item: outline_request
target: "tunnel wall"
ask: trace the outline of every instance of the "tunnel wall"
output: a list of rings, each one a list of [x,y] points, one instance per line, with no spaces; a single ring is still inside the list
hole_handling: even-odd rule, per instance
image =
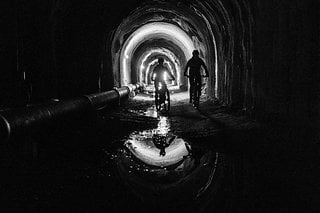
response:
[[[307,146],[309,139],[316,143],[319,141],[319,81],[319,73],[317,64],[319,51],[318,16],[319,6],[317,1],[299,1],[285,1],[273,2],[257,1],[255,10],[257,14],[255,18],[255,47],[254,51],[255,59],[255,71],[254,75],[255,87],[255,104],[257,115],[261,119],[284,125],[286,129],[291,129],[291,136],[298,138]]]
[[[313,119],[318,116],[315,109],[318,109],[319,96],[317,97],[319,86],[318,80],[317,61],[318,42],[317,35],[317,6],[316,1],[285,1],[273,2],[257,1],[255,8],[256,13],[255,18],[255,45],[254,49],[255,61],[255,71],[254,75],[255,87],[255,105],[257,112],[262,111],[266,113],[270,119],[277,119],[277,117],[293,121],[297,125],[297,121],[306,124],[311,124]]]

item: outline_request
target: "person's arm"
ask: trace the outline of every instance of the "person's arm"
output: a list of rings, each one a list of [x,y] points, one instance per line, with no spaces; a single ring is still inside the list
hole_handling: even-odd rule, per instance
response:
[[[189,66],[189,62],[188,60],[186,67],[185,66],[184,76],[187,76],[187,74]]]
[[[169,75],[171,80],[175,80],[175,78],[173,74],[168,70],[166,70],[168,74]]]
[[[201,58],[202,64],[203,68],[204,67],[206,75],[206,77],[209,77],[209,72],[207,68],[207,67],[202,59]]]

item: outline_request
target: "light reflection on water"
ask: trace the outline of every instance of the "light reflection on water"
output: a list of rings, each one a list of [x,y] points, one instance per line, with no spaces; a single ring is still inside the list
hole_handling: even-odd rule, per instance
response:
[[[159,119],[157,127],[153,129],[131,133],[125,143],[125,145],[136,158],[149,165],[156,166],[164,167],[172,165],[182,161],[185,157],[189,155],[190,146],[182,139],[170,133],[170,120],[165,116],[158,115],[157,111],[153,108],[149,108],[144,114],[147,116],[157,117]]]
[[[148,108],[145,112],[142,113],[145,115],[151,117],[157,118],[158,117],[158,113],[156,109],[154,108],[156,107],[152,107]]]

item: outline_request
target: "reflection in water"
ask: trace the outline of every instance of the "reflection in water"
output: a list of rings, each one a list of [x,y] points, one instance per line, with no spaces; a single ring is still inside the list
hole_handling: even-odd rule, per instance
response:
[[[138,132],[133,132],[125,143],[125,145],[136,158],[149,165],[156,166],[164,167],[179,163],[181,161],[187,156],[189,155],[190,146],[182,139],[170,133],[170,122],[168,118],[164,116],[159,116],[159,120],[157,128],[149,130]],[[152,107],[145,114],[154,116],[154,111]]]
[[[166,155],[165,148],[166,148],[175,140],[176,136],[173,136],[169,138],[166,137],[168,136],[158,135],[154,135],[153,138],[153,142],[158,149],[160,149],[160,156],[164,156]]]
[[[160,136],[158,135],[154,136],[149,134],[144,133],[143,135],[135,134],[131,136],[129,140],[124,144],[136,158],[142,161],[148,165],[164,167],[179,163],[185,157],[189,155],[188,147],[189,145],[184,141],[180,138],[173,136]],[[154,140],[155,136],[156,138],[162,137],[162,140],[172,140],[170,144],[165,142],[161,144],[155,143],[154,144]]]
[[[162,207],[169,205],[172,211],[173,204],[180,212],[182,208],[186,208],[186,202],[197,204],[200,199],[212,199],[212,196],[201,196],[216,188],[212,187],[219,157],[218,153],[213,152],[194,143],[192,149],[190,144],[170,132],[170,120],[164,116],[158,116],[159,122],[157,128],[131,133],[124,143],[126,149],[120,149],[115,159],[119,174],[123,181],[131,188],[132,192],[145,201],[150,201],[152,206],[160,205]],[[152,108],[151,108],[143,115],[156,116]]]

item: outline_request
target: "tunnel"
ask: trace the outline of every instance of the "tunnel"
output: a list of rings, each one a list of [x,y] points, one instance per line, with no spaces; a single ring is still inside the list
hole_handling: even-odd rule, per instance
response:
[[[183,75],[186,62],[191,58],[193,50],[199,50],[201,56],[204,60],[208,67],[211,73],[211,77],[208,83],[209,95],[214,98],[218,96],[218,49],[216,37],[222,36],[220,30],[213,30],[218,28],[216,21],[212,14],[215,9],[214,4],[207,8],[206,7],[209,3],[204,3],[196,2],[189,5],[187,4],[172,2],[154,1],[150,3],[146,3],[138,7],[133,11],[123,20],[114,33],[112,37],[111,52],[115,79],[114,80],[116,85],[122,85],[134,82],[139,82],[148,83],[148,79],[143,79],[149,71],[150,64],[154,64],[156,60],[152,60],[152,56],[165,56],[170,62],[170,70],[174,70],[174,74],[177,79],[176,86],[186,88],[188,83]]]
[[[0,168],[2,176],[0,183],[1,199],[1,212],[41,211],[108,212],[276,212],[319,212],[319,138],[319,53],[318,0],[282,0],[276,1],[254,0],[105,0],[78,1],[73,0],[3,0],[1,25],[0,54],[2,64],[0,83]],[[208,77],[202,78],[199,108],[189,103],[190,84],[185,72],[187,64],[196,49],[209,72]],[[153,72],[159,64],[159,58],[164,60],[163,65],[175,79],[166,81],[171,101],[170,111],[157,110]],[[203,66],[199,72],[206,74]]]

